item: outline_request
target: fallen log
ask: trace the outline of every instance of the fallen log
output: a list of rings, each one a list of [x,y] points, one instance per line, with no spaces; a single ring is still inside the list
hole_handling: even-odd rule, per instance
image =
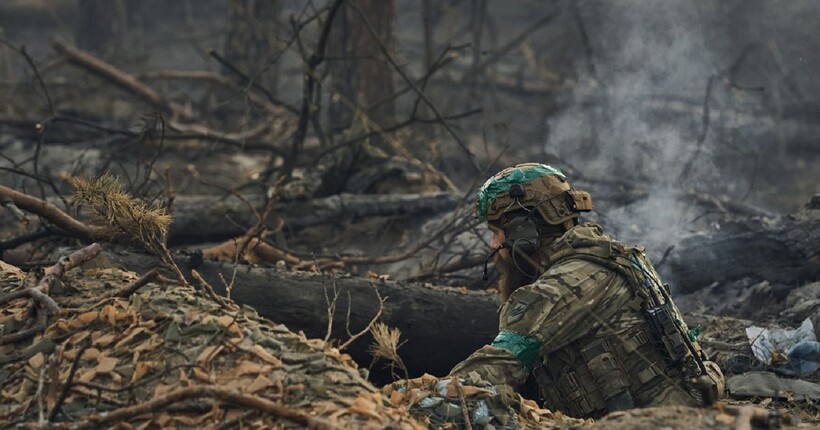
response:
[[[752,282],[767,281],[774,285],[784,285],[784,291],[804,283],[820,279],[820,210],[809,205],[796,214],[783,217],[772,224],[763,224],[751,227],[741,232],[729,232],[719,231],[708,234],[698,234],[684,239],[670,254],[667,264],[659,269],[679,292],[690,293],[717,282],[722,283],[747,278]]]
[[[364,218],[403,215],[428,216],[452,211],[458,204],[459,198],[453,194],[443,192],[430,194],[370,194],[366,195],[342,194],[301,201],[279,202],[266,226],[274,230],[280,228],[279,217],[285,222],[281,227],[293,233],[317,225],[336,224],[340,225]],[[245,233],[247,229],[258,221],[250,205],[258,209],[264,204],[262,194],[256,194],[239,198],[235,196],[189,195],[177,195],[174,200],[174,219],[169,232],[169,244],[174,246],[218,241],[232,238]],[[58,198],[50,198],[45,202],[0,185],[0,198],[13,201],[22,209],[41,215],[62,203]],[[81,224],[60,214],[47,218],[76,237],[85,238],[91,237],[93,228]],[[0,216],[9,216],[4,210]]]
[[[284,228],[290,231],[297,231],[312,226],[328,224],[342,225],[351,221],[368,217],[399,215],[430,215],[452,211],[458,204],[458,196],[443,192],[430,194],[370,194],[366,195],[342,194],[301,201],[282,202],[276,206],[268,226],[274,229],[278,228],[277,217],[285,220]],[[234,196],[222,198],[217,196],[192,196],[178,195],[174,202],[174,221],[170,230],[170,243],[176,245],[218,241],[244,234],[248,227],[257,222],[248,202],[258,208],[263,204],[261,195],[244,196],[245,202]]]
[[[406,343],[398,351],[405,363],[411,377],[426,373],[443,376],[458,362],[493,339],[497,332],[497,296],[486,292],[477,292],[460,289],[407,284],[347,276],[289,271],[240,265],[235,269],[234,265],[202,260],[198,254],[176,254],[175,259],[186,275],[194,269],[221,294],[226,294],[225,282],[232,283],[231,298],[238,303],[253,306],[260,315],[287,326],[293,331],[302,331],[309,337],[323,338],[327,332],[329,300],[339,294],[333,320],[333,338],[343,342],[348,336],[346,328],[355,333],[365,327],[380,308],[379,295],[386,298],[382,319],[388,326],[399,328]],[[123,251],[106,254],[108,260],[120,267],[126,267],[141,273],[156,266],[155,256]],[[373,361],[367,350],[373,338],[368,334],[353,342],[347,350],[360,365],[366,365]]]

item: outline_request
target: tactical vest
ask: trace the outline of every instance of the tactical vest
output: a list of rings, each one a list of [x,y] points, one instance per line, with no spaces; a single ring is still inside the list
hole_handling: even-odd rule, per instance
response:
[[[599,226],[580,226],[578,233],[558,240],[550,250],[550,262],[552,267],[572,259],[585,260],[615,271],[626,278],[633,297],[624,312],[632,312],[632,324],[622,333],[615,334],[607,325],[607,321],[584,337],[556,351],[541,355],[543,363],[533,371],[546,407],[564,412],[573,417],[599,417],[609,412],[660,403],[659,399],[669,397],[671,403],[697,405],[702,403],[699,393],[688,381],[707,372],[699,348],[690,338],[677,308],[671,301],[667,285],[661,284],[660,278],[641,247],[629,247],[600,234]]]

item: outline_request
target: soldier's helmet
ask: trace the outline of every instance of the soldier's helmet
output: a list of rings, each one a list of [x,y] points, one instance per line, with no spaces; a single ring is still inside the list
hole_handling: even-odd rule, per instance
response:
[[[477,193],[476,206],[476,215],[479,220],[506,225],[510,213],[520,210],[536,210],[548,225],[563,225],[568,228],[575,224],[581,212],[593,210],[590,193],[573,189],[560,169],[542,163],[523,163],[504,169],[486,181]]]

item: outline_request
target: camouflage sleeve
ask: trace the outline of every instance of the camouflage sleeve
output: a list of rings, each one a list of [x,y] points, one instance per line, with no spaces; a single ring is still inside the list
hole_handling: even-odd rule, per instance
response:
[[[622,310],[625,304],[631,297],[630,289],[626,285],[626,279],[607,268],[584,260],[570,260],[551,268],[533,283],[517,290],[502,308],[499,325],[501,334],[510,333],[509,337],[527,339],[513,343],[520,348],[515,354],[522,362],[530,364],[535,359],[563,347],[612,320],[613,315]]]
[[[476,372],[484,379],[494,385],[505,384],[515,387],[523,383],[527,378],[529,369],[509,350],[491,345],[486,345],[475,352],[469,357],[454,367],[449,376],[457,376],[466,377],[469,373]]]
[[[484,346],[454,368],[450,375],[463,375],[475,371],[494,384],[502,383],[515,386],[524,382],[530,370],[538,364],[542,355],[558,349],[579,338],[609,319],[629,297],[619,291],[629,292],[628,288],[621,287],[627,281],[604,267],[583,260],[572,260],[551,269],[532,284],[519,288],[502,307],[500,317],[500,332],[491,345]]]

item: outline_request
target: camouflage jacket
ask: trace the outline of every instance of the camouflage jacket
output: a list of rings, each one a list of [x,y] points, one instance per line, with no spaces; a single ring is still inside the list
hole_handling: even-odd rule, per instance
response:
[[[624,409],[623,396],[629,396],[626,408],[664,404],[682,404],[695,405],[701,402],[697,391],[688,381],[691,376],[681,364],[670,363],[650,334],[647,320],[640,308],[632,282],[637,282],[629,271],[608,263],[617,248],[627,253],[640,249],[627,247],[603,235],[599,225],[585,224],[571,229],[550,245],[547,252],[551,263],[536,281],[515,291],[500,309],[499,334],[490,345],[484,346],[454,368],[450,374],[461,376],[475,371],[493,384],[521,385],[534,369],[541,369],[546,377],[537,379],[546,407],[580,417],[596,417],[615,409]],[[714,363],[708,362],[708,376],[714,381],[716,391],[722,392],[722,376]],[[678,309],[670,302],[675,318],[683,325]],[[658,276],[646,259],[651,274]]]

